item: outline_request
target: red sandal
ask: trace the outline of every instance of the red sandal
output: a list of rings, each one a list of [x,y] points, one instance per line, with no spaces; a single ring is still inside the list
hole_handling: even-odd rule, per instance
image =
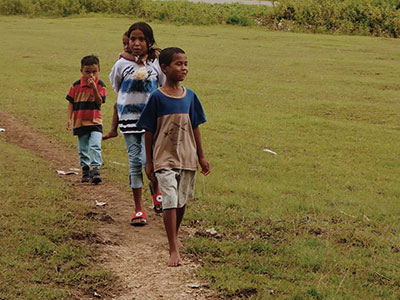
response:
[[[146,213],[143,211],[137,211],[133,216],[130,222],[131,225],[134,226],[143,226],[147,224]],[[138,219],[142,219],[142,221],[140,222],[133,222]]]
[[[162,195],[163,194],[160,193],[152,195],[153,208],[154,210],[157,214],[162,213],[163,209],[162,208],[162,199],[163,201]]]

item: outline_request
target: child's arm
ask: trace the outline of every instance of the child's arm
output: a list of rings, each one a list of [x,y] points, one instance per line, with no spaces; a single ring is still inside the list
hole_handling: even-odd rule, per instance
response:
[[[115,102],[114,107],[112,121],[111,128],[109,132],[104,136],[101,138],[104,140],[106,140],[110,138],[117,137],[118,135],[118,118],[117,105]]]
[[[121,54],[120,52],[119,58],[123,58],[127,60],[136,62],[136,61],[135,57],[131,54],[127,52],[122,52]]]
[[[92,88],[94,95],[95,101],[97,105],[101,106],[103,100],[97,88],[97,85],[95,81],[91,78],[90,77],[87,81],[88,85]]]
[[[211,169],[210,165],[206,158],[205,157],[202,145],[200,131],[199,127],[195,127],[197,128],[193,129],[194,136],[196,143],[197,150],[197,154],[200,165],[202,169],[201,173],[204,175],[208,175],[210,173]]]
[[[146,61],[148,57],[148,55],[146,54],[142,56],[138,57],[139,56],[135,56],[127,52],[122,52],[124,53],[120,53],[119,58],[123,58],[130,61],[134,62],[140,65],[143,65]]]
[[[67,121],[66,128],[67,130],[71,130],[71,126],[73,111],[73,103],[69,102],[68,106],[68,110]]]
[[[117,105],[115,102],[113,112],[112,123],[111,130],[115,131],[116,133],[118,129],[118,119],[119,121],[117,109]]]
[[[118,62],[119,61],[117,61],[112,68],[110,73],[109,75],[109,79],[115,92],[118,94],[122,80],[122,71],[120,70],[120,66]]]
[[[153,182],[157,182],[157,180],[155,176],[153,161],[152,153],[153,135],[154,134],[150,131],[146,130],[145,135],[145,143],[146,163],[146,174],[149,180]]]

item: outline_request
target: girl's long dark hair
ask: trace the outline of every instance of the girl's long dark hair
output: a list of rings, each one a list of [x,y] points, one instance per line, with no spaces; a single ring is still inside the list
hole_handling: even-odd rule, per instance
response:
[[[154,47],[156,43],[154,37],[152,28],[147,23],[143,22],[138,22],[131,25],[127,32],[129,38],[133,30],[138,29],[143,32],[145,38],[147,42],[148,50],[148,59],[152,61],[157,58],[160,52],[160,48]]]

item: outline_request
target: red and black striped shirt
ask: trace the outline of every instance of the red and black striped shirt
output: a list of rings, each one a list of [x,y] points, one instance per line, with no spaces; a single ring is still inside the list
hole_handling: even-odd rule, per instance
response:
[[[95,131],[102,132],[102,123],[101,106],[96,103],[92,88],[88,86],[82,76],[82,78],[73,83],[66,98],[69,102],[73,104],[73,115],[74,117],[73,134],[80,136]],[[105,103],[106,97],[106,85],[97,77],[96,82],[99,93],[102,98],[102,102]]]

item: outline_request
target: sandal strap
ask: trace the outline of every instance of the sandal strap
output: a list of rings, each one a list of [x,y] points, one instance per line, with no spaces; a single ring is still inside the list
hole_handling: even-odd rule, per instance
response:
[[[152,195],[153,204],[154,206],[157,205],[162,204],[162,202],[163,198],[161,193],[156,194]]]
[[[132,220],[140,218],[146,219],[146,213],[143,211],[138,211],[133,215]]]

